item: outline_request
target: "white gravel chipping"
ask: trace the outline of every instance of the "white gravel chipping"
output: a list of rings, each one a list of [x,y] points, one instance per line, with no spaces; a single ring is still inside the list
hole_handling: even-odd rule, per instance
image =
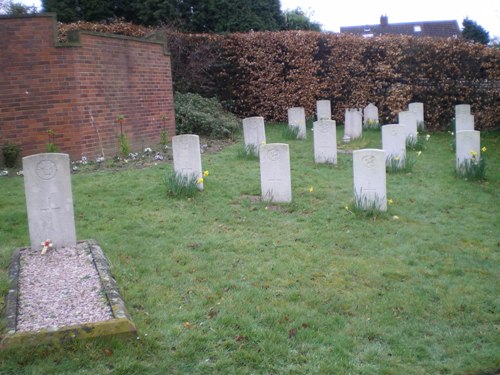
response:
[[[91,323],[113,319],[113,315],[106,297],[103,293],[100,279],[89,250],[78,245],[70,248],[49,249],[46,254],[42,255],[40,250],[25,249],[21,250],[18,288],[19,292],[16,331],[20,332],[47,329],[56,329],[67,326],[86,323]]]

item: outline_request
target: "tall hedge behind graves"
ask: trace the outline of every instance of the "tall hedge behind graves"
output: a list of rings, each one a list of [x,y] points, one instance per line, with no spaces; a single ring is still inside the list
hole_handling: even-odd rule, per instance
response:
[[[363,107],[372,102],[379,107],[381,121],[385,124],[397,122],[397,112],[406,109],[409,102],[420,101],[425,102],[426,124],[430,130],[446,130],[454,113],[454,104],[471,103],[477,129],[500,129],[500,50],[456,39],[415,38],[403,36],[372,38],[366,39],[359,36],[297,31],[218,35],[198,35],[169,32],[168,37],[172,55],[174,86],[176,90],[197,92],[203,95],[216,96],[230,105],[232,110],[243,116],[261,115],[268,120],[285,120],[287,107],[304,106],[309,117],[314,114],[316,99],[331,99],[334,119],[343,123],[345,107]]]

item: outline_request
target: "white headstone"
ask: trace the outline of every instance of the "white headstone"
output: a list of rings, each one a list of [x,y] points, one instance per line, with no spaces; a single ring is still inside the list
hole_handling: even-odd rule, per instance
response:
[[[336,123],[332,120],[320,120],[313,123],[314,157],[316,163],[326,163],[337,164],[337,155],[336,132]]]
[[[464,114],[456,116],[455,121],[455,131],[457,132],[467,130],[474,130],[474,116],[469,114]]]
[[[332,115],[331,114],[331,104],[330,100],[320,100],[316,102],[317,112],[317,120],[331,120]]]
[[[366,209],[374,208],[380,211],[387,211],[386,178],[386,155],[385,151],[377,149],[362,149],[353,151],[353,167],[354,187],[355,203],[359,208]]]
[[[374,104],[370,103],[364,108],[363,113],[363,124],[365,124],[365,126],[374,125],[379,123],[379,120],[378,109]]]
[[[173,161],[174,171],[178,174],[188,177],[198,178],[202,178],[202,170],[200,146],[198,135],[185,134],[172,137]],[[203,184],[198,184],[199,189],[203,189]]]
[[[294,107],[288,109],[288,125],[291,127],[298,127],[299,131],[298,136],[297,134],[297,139],[306,139],[306,124],[305,111],[303,107]]]
[[[470,104],[461,104],[455,106],[455,118],[459,116],[460,115],[470,115],[471,113],[471,108]]]
[[[408,110],[415,113],[416,115],[417,120],[417,124],[424,123],[424,104],[420,102],[412,102],[414,103],[409,103],[408,108]]]
[[[466,160],[474,160],[479,161],[480,155],[480,131],[468,130],[462,131],[456,131],[456,166],[457,170]]]
[[[362,137],[362,114],[361,110],[355,109],[346,109],[345,114],[345,127],[344,131],[346,136],[350,137],[350,140],[353,140]]]
[[[28,156],[23,158],[23,168],[30,240],[32,248],[40,248],[42,241],[51,240],[54,247],[70,247],[76,245],[76,235],[71,184],[70,161],[68,154],[54,153],[47,153]]]
[[[417,124],[417,117],[415,113],[410,111],[403,111],[398,113],[398,123],[401,125],[405,125],[406,127],[406,139],[411,138],[416,139],[417,137],[417,133],[418,129]]]
[[[261,195],[262,201],[283,202],[291,202],[292,198],[290,165],[289,144],[274,143],[276,144],[270,144],[262,145],[260,149],[260,156]]]
[[[266,138],[264,122],[264,117],[251,117],[243,119],[243,125],[244,139],[245,147],[252,148],[254,149],[257,155],[258,155],[260,145],[266,142]]]
[[[403,165],[406,157],[406,132],[405,125],[393,124],[388,125],[383,125],[381,129],[382,129],[382,147],[386,154],[387,159],[399,160],[399,166]]]

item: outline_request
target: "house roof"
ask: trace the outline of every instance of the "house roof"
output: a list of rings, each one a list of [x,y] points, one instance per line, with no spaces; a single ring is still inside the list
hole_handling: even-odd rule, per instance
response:
[[[380,19],[380,24],[359,26],[348,26],[340,28],[340,33],[348,33],[366,36],[367,37],[385,35],[409,35],[416,36],[439,37],[457,37],[461,35],[460,29],[456,20],[436,21],[409,22],[407,23],[395,23],[389,24],[387,16],[382,16]]]

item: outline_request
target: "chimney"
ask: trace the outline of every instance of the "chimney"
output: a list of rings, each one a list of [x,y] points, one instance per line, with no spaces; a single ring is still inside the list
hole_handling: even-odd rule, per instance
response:
[[[387,26],[388,24],[388,16],[386,15],[382,15],[380,18],[380,25],[383,26]]]

